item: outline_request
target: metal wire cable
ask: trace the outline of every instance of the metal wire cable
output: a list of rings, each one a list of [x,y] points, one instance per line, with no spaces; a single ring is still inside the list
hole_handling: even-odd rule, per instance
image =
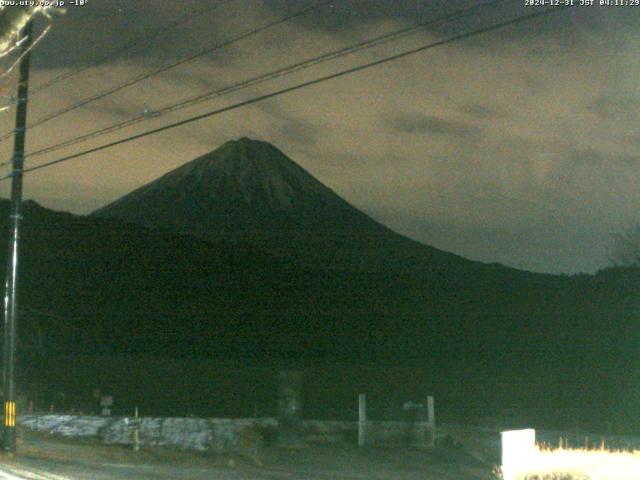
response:
[[[190,98],[132,118],[55,144],[30,153],[26,157],[39,156],[123,129],[130,126],[216,98],[287,75],[306,69],[319,64],[367,49],[379,46],[414,34],[425,27],[449,22],[463,18],[471,15],[480,9],[502,3],[507,0],[493,0],[453,12],[445,17],[403,28],[342,48],[314,57],[287,66],[220,89],[195,96]]]
[[[146,48],[154,44],[155,40],[176,27],[182,23],[186,22],[215,10],[224,4],[232,0],[219,0],[213,5],[208,6],[187,14],[180,16],[168,24],[138,38],[132,42],[104,57],[101,62],[105,62],[110,61],[120,56],[141,46]],[[61,74],[31,89],[30,95],[34,95],[47,89],[63,81],[80,74],[91,68],[91,65],[87,65],[66,73]]]
[[[450,43],[499,29],[570,8],[569,6],[559,6],[525,15],[457,35],[380,59],[343,70],[339,72],[324,76],[265,94],[202,114],[112,142],[51,161],[24,170],[25,173],[45,168],[93,153],[159,133],[207,118],[285,94],[358,72]],[[0,178],[0,181],[13,177],[9,175]]]
[[[184,64],[240,41],[301,16],[332,2],[332,0],[324,0],[303,9],[279,19],[248,31],[216,45],[199,51],[182,58],[174,62],[163,66],[144,74],[130,79],[122,83],[79,101],[41,118],[33,122],[26,127],[30,128],[34,128],[95,101],[104,98],[124,89]],[[10,131],[0,136],[0,142],[4,141],[12,136],[14,132]]]

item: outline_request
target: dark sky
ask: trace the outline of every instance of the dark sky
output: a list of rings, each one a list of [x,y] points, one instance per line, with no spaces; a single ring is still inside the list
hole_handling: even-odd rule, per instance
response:
[[[638,122],[640,106],[640,7],[577,7],[435,49],[361,72],[31,174],[26,179],[26,195],[48,207],[85,214],[231,139],[246,136],[271,142],[350,202],[392,228],[417,240],[474,259],[543,272],[592,272],[607,265],[613,233],[638,222],[640,145]],[[213,4],[211,0],[89,0],[86,6],[68,8],[66,15],[53,17],[53,29],[33,53],[32,88],[58,75],[85,66],[88,70],[31,98],[29,118],[33,120],[138,75],[313,4],[299,0],[227,0],[218,7],[154,39],[149,46],[113,59],[110,53],[190,12]],[[478,1],[344,0],[322,7],[317,11],[186,64],[28,131],[28,152],[210,90],[387,32],[441,16]],[[406,38],[159,118],[82,145],[93,146],[289,85],[495,22],[535,11],[521,0],[497,3],[469,18],[443,26],[426,28]],[[31,166],[81,149],[77,147],[26,160]],[[12,110],[0,114],[2,132],[12,128]],[[11,142],[0,144],[4,158],[9,158]],[[13,94],[14,78],[2,93]],[[8,195],[8,182],[2,182],[1,193]]]

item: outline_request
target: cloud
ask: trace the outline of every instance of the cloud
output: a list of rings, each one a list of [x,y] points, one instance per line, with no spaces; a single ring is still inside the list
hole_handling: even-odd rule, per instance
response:
[[[640,96],[631,95],[621,96],[623,95],[609,96],[605,96],[601,95],[587,107],[588,109],[603,120],[627,121],[632,122],[640,117]]]
[[[296,115],[292,115],[276,103],[270,102],[266,103],[259,103],[255,107],[272,119],[268,123],[271,132],[265,132],[265,138],[277,137],[288,143],[296,143],[305,148],[311,148],[317,143],[322,132],[322,128],[309,119]]]
[[[496,108],[490,106],[474,103],[469,103],[471,104],[466,104],[459,107],[459,111],[467,115],[475,120],[490,120],[504,118],[505,114]]]
[[[568,162],[571,164],[587,165],[593,167],[598,167],[603,165],[607,160],[607,156],[604,152],[592,149],[587,148],[583,148],[575,151],[568,155]]]
[[[637,167],[640,162],[640,154],[637,154],[633,155],[619,155],[615,157],[615,161],[626,166]]]
[[[418,134],[443,135],[459,137],[474,138],[478,136],[481,132],[480,128],[476,126],[436,116],[424,115],[418,115],[400,114],[387,117],[386,122],[389,128],[395,133]]]

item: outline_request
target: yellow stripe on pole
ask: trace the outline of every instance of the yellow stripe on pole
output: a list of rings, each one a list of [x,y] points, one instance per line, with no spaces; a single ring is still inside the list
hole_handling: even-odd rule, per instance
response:
[[[16,423],[16,406],[15,402],[5,402],[5,406],[4,425],[8,427],[15,427]]]

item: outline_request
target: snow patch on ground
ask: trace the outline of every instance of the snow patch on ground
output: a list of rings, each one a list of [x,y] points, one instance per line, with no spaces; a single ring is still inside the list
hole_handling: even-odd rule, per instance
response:
[[[275,419],[215,419],[193,418],[153,418],[145,417],[139,419],[139,437],[140,445],[174,447],[186,450],[223,452],[233,451],[237,446],[239,432],[246,428],[276,427],[277,423]],[[32,430],[65,437],[86,438],[97,438],[106,444],[119,444],[128,445],[132,444],[133,422],[131,417],[107,417],[58,415],[23,415],[18,418],[18,425]]]

